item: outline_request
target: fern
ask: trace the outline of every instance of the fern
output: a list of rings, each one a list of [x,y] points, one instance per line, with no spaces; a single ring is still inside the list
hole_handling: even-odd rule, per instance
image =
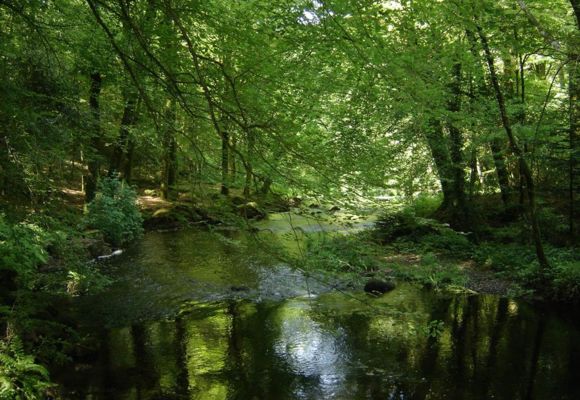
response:
[[[34,224],[22,222],[15,224],[10,224],[6,219],[4,215],[0,213],[0,270],[11,270],[16,272],[22,284],[26,286],[30,281],[37,267],[47,262],[48,255],[45,249],[49,241],[49,235],[41,228]]]
[[[18,338],[13,338],[8,341],[0,341],[0,399],[13,400],[32,400],[44,398],[47,391],[52,385],[50,382],[48,372],[45,367],[36,363],[34,357],[25,353],[22,343]]]

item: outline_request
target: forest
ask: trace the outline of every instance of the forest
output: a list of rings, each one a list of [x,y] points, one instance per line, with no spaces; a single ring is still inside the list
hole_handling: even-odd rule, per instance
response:
[[[444,399],[580,399],[577,379],[580,373],[580,251],[580,0],[0,0],[0,399]]]

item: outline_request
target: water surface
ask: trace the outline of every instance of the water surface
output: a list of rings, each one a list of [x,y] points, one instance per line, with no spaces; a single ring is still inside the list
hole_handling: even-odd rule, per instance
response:
[[[404,284],[381,298],[370,297],[359,289],[348,291],[332,289],[337,284],[318,277],[309,277],[283,263],[250,236],[240,233],[190,230],[170,233],[151,233],[107,267],[119,281],[100,295],[81,298],[78,303],[85,333],[93,338],[97,350],[78,359],[75,365],[53,372],[70,399],[514,399],[579,399],[580,391],[580,329],[577,318],[551,309],[488,295],[476,296],[439,294]],[[279,224],[259,238],[273,241],[291,231],[282,229]]]

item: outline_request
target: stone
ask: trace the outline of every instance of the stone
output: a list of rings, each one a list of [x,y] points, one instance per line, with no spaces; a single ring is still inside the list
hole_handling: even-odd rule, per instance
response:
[[[85,233],[85,237],[80,240],[83,246],[87,251],[90,257],[94,259],[99,256],[109,254],[111,253],[111,249],[109,245],[105,241],[101,233],[97,232],[90,231]]]

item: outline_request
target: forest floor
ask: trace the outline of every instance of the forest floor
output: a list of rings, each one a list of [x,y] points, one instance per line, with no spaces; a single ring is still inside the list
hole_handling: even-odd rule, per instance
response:
[[[509,294],[514,283],[496,276],[493,272],[484,270],[477,267],[473,261],[469,261],[464,264],[470,264],[463,269],[463,271],[467,278],[466,288],[478,293],[489,294],[495,294],[505,296]]]

